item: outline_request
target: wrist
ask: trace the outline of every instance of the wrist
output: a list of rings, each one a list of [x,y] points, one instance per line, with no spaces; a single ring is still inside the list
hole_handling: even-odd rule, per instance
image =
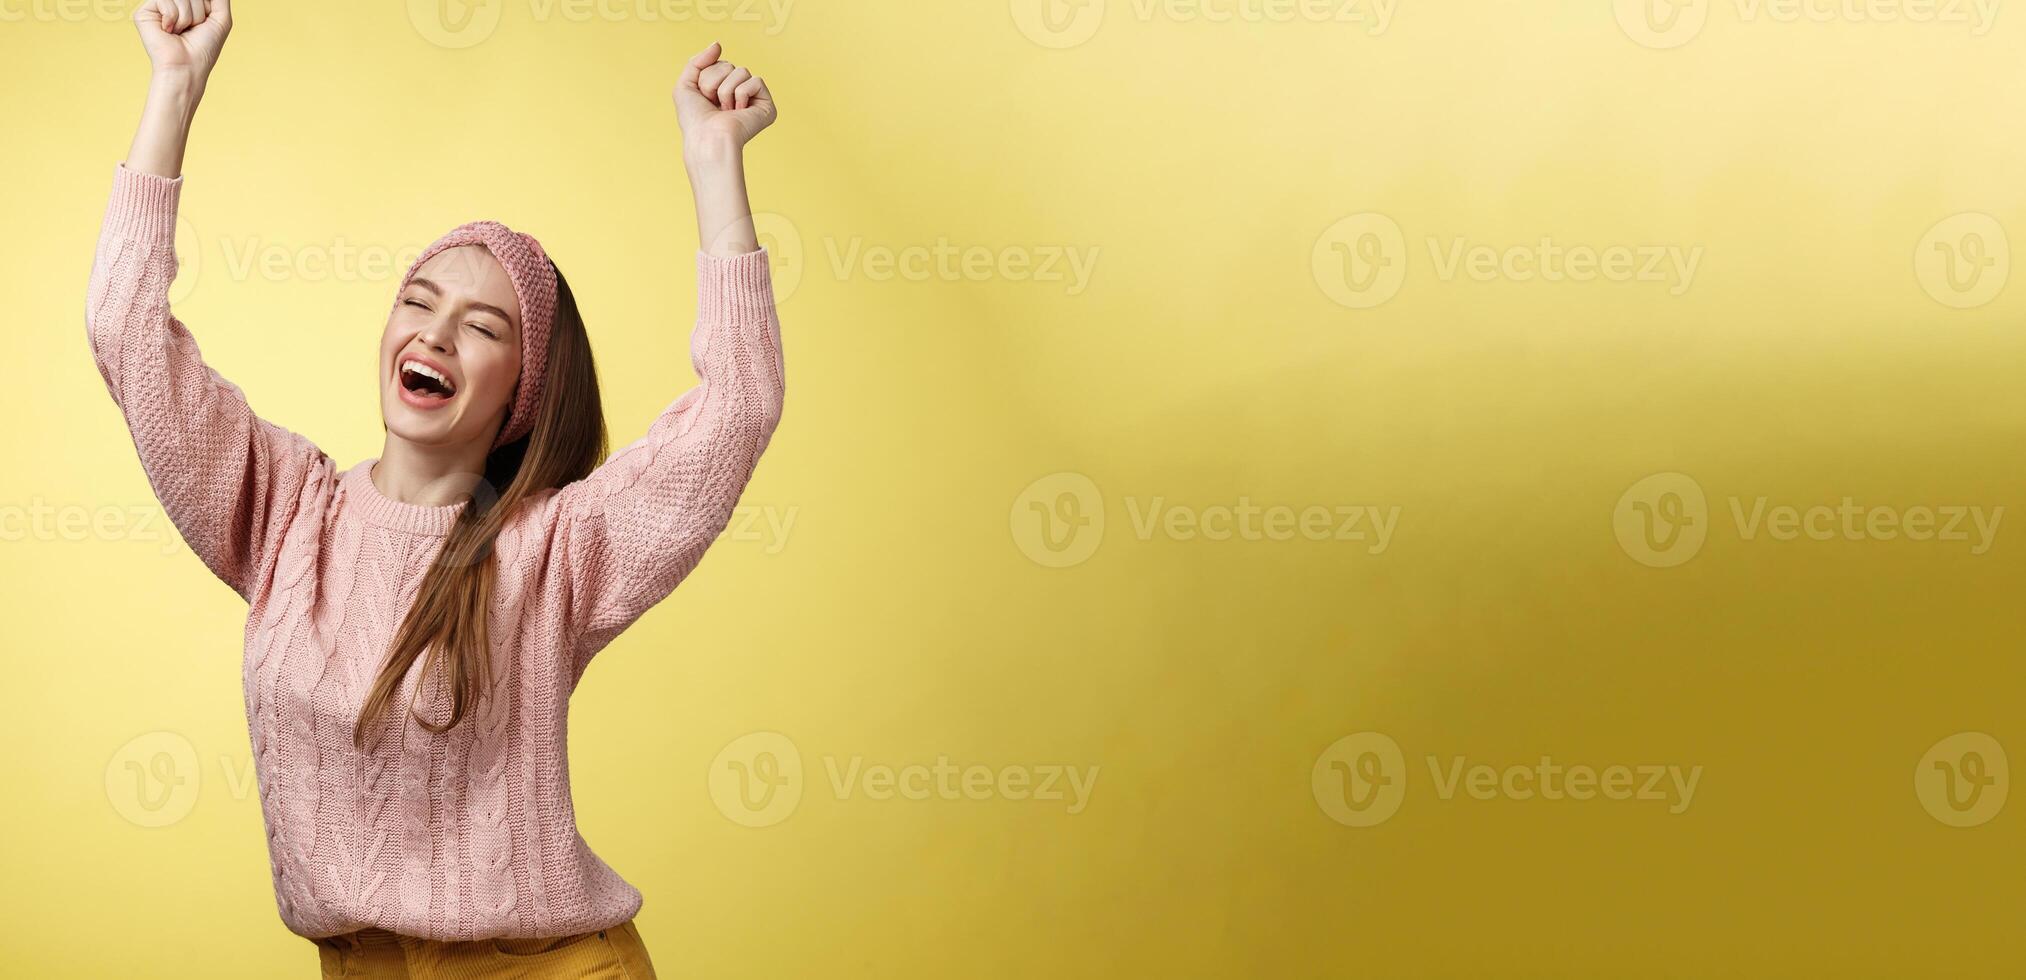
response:
[[[186,122],[193,118],[204,92],[204,80],[176,74],[157,74],[151,80],[148,92],[148,102],[173,113]]]
[[[741,174],[743,167],[743,145],[731,136],[718,133],[710,133],[693,137],[686,137],[684,141],[684,163],[693,178],[723,179]]]
[[[194,99],[202,96],[207,80],[201,75],[188,69],[159,69],[151,72],[149,89],[150,93],[186,97]]]

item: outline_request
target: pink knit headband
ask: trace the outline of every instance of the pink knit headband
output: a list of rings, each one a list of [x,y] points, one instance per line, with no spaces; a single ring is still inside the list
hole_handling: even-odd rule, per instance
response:
[[[557,282],[555,270],[539,242],[528,234],[517,232],[496,221],[482,220],[459,225],[426,248],[411,264],[401,284],[403,290],[426,260],[448,248],[472,244],[484,245],[506,271],[515,290],[521,313],[521,367],[509,416],[491,449],[517,440],[531,431],[545,377],[548,342],[556,304]]]

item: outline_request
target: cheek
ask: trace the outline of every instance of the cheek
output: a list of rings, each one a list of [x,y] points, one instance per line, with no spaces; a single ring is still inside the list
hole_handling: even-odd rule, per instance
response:
[[[399,316],[390,317],[383,329],[380,344],[380,351],[383,361],[389,361],[414,338],[416,331],[412,326],[402,323]]]
[[[486,358],[482,363],[472,365],[468,377],[478,381],[481,395],[488,401],[504,403],[511,394],[518,374],[518,360],[509,353]]]

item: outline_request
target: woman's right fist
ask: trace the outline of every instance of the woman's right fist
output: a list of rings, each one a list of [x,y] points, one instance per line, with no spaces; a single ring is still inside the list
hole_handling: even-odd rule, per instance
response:
[[[232,24],[230,0],[146,0],[136,10],[133,18],[157,75],[176,75],[201,84],[206,81],[216,63]]]

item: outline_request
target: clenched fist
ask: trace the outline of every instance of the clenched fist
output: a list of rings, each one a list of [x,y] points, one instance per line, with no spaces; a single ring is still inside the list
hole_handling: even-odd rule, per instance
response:
[[[772,95],[762,78],[745,68],[721,59],[721,45],[715,42],[687,62],[673,95],[683,133],[686,156],[693,160],[698,154],[737,151],[775,121],[778,113]]]
[[[206,81],[217,61],[232,24],[230,0],[147,0],[136,9],[133,19],[157,76],[174,76],[201,85]]]

